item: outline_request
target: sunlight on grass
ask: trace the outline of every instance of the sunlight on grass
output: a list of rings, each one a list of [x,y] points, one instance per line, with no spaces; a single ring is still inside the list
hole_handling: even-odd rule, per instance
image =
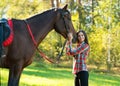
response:
[[[28,76],[30,77],[26,76],[24,76],[24,74],[22,78],[24,79],[22,79],[21,83],[25,83],[26,86],[71,86],[70,82],[74,82],[72,80],[66,79],[51,79],[53,78],[49,79],[44,77],[45,78],[41,77],[37,77],[31,76],[33,77]],[[28,78],[25,78],[23,77],[27,77]],[[65,82],[64,83],[64,81],[65,81]]]
[[[118,78],[118,76],[114,76],[110,74],[103,74],[95,73],[91,73],[90,76],[89,83],[90,81],[90,86],[93,86],[94,83],[94,86],[120,86],[120,81],[119,83],[120,79],[120,75]]]
[[[25,68],[22,74],[20,81],[20,86],[74,86],[74,76],[71,72],[71,68],[53,68],[55,67],[44,68],[44,67],[42,68],[30,66],[30,67]],[[120,77],[119,75],[115,76],[108,74],[102,74],[98,73],[90,72],[89,79],[89,86],[120,86],[119,80],[120,82]],[[8,70],[6,69],[0,69],[1,76],[3,77],[1,77],[2,81],[1,79],[2,85],[0,86],[7,86],[8,72]]]
[[[8,70],[6,69],[0,68],[0,73],[1,75],[0,74],[1,78],[2,85],[0,86],[7,86],[8,76],[7,78],[8,74]]]
[[[71,75],[70,79],[69,79],[65,77],[60,78],[62,77],[60,76],[61,74],[62,73],[62,76],[66,76],[69,77],[68,74],[64,73],[64,72],[64,69],[66,73],[66,71],[70,71],[68,72],[71,73],[70,68],[69,70],[67,69],[61,68],[63,69],[54,68],[56,69],[52,68],[48,68],[50,69],[44,69],[40,70],[34,69],[35,70],[29,69],[25,69],[25,73],[27,71],[29,71],[29,75],[31,71],[32,72],[33,72],[35,73],[31,76],[24,74],[23,74],[21,78],[22,78],[21,83],[26,83],[23,85],[30,86],[69,86],[67,85],[71,86],[71,82],[70,84],[71,81],[73,84],[73,79],[71,78],[73,78]],[[59,71],[61,71],[62,69],[63,72],[60,73]],[[58,72],[54,72],[55,71],[56,71]]]

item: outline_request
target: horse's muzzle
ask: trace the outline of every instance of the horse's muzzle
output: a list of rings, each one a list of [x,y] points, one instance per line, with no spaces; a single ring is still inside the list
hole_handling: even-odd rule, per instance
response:
[[[72,41],[72,43],[76,43],[77,41],[77,35],[74,35]]]

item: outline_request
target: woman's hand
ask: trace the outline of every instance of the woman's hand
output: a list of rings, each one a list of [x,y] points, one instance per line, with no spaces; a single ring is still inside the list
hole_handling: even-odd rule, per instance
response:
[[[73,37],[72,33],[68,33],[68,41],[71,42],[72,42]]]

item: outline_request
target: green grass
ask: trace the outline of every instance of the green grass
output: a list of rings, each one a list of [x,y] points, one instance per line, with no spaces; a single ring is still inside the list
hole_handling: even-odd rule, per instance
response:
[[[52,66],[48,67],[33,67],[33,65],[30,66],[24,69],[23,73],[22,74],[20,82],[20,86],[75,86],[73,85],[74,83],[74,76],[71,72],[71,68],[66,68],[50,67]],[[89,86],[120,86],[120,75],[114,75],[110,74],[98,73],[90,72],[89,77]],[[7,84],[8,70],[6,69],[0,69],[2,86],[7,86],[6,82]]]

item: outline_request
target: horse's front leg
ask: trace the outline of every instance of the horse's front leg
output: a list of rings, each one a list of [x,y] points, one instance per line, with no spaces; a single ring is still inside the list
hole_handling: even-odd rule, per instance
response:
[[[21,74],[23,69],[22,70],[22,66],[18,65],[13,65],[15,66],[10,67],[9,71],[9,75],[8,86],[19,86],[19,82]]]

